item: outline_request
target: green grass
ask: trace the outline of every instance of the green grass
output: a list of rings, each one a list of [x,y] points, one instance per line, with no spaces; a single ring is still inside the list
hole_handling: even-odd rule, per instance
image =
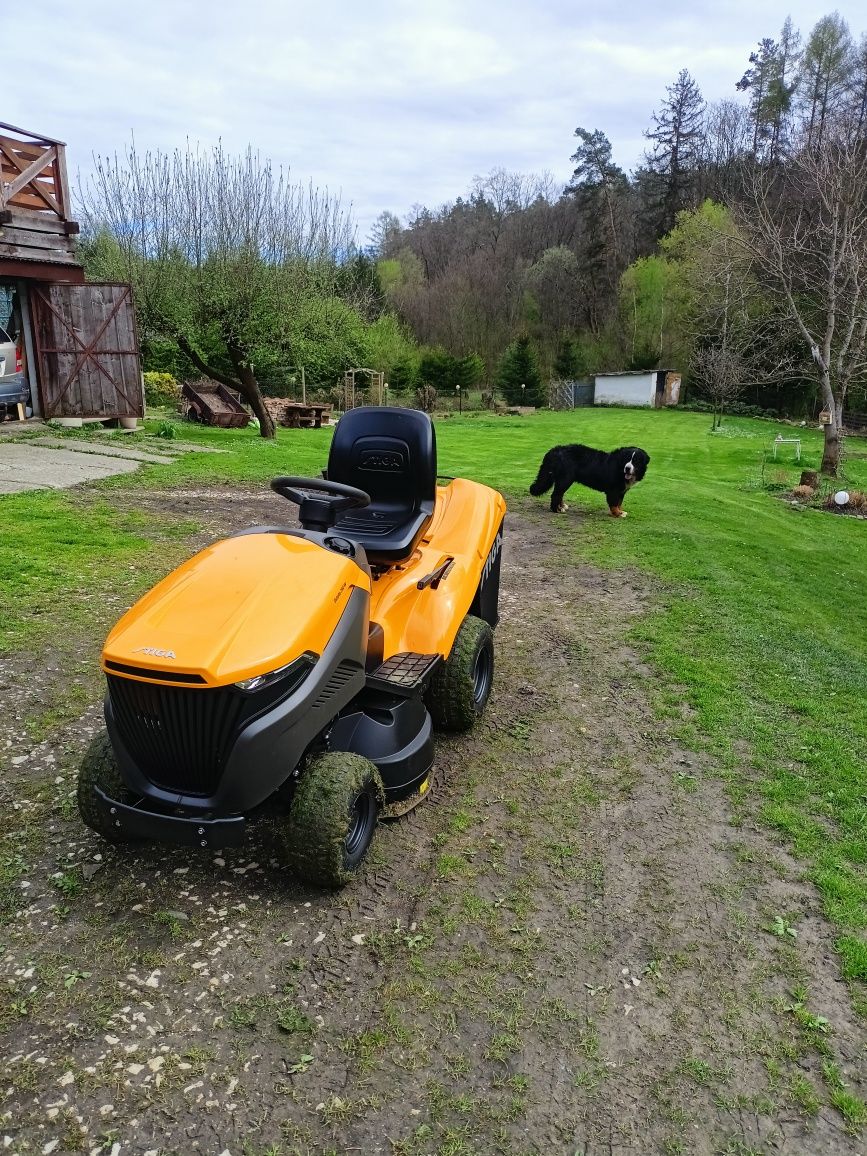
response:
[[[4,606],[16,608],[13,616],[7,616],[0,633],[0,651],[17,649],[52,631],[91,620],[105,590],[118,600],[136,594],[150,575],[154,580],[165,572],[165,549],[154,549],[155,543],[183,539],[190,531],[191,523],[168,523],[163,519],[134,510],[119,510],[108,495],[83,503],[78,492],[38,491],[0,498],[0,596]]]
[[[867,522],[789,507],[760,484],[764,461],[779,425],[730,418],[721,432],[710,434],[707,414],[599,409],[518,418],[477,415],[437,422],[440,473],[473,477],[515,496],[525,496],[544,451],[554,443],[582,441],[605,448],[638,443],[652,455],[647,479],[626,497],[627,520],[607,518],[602,496],[573,488],[570,513],[556,520],[573,561],[644,572],[656,591],[656,608],[639,619],[633,638],[659,669],[658,708],[675,719],[684,743],[709,749],[725,770],[737,809],[754,808],[807,865],[830,917],[842,931],[838,943],[844,975],[855,983],[865,979],[867,912],[867,614],[863,562],[867,552]],[[276,473],[316,474],[326,460],[331,431],[282,431],[276,443],[265,443],[251,431],[221,431],[183,426],[179,435],[228,452],[186,455],[170,466],[153,466],[91,486],[86,504],[78,492],[27,494],[0,499],[0,597],[17,611],[4,645],[19,650],[43,622],[62,632],[71,618],[82,620],[104,590],[127,598],[176,562],[190,527],[114,507],[115,493],[132,489],[232,483],[261,486]],[[802,465],[796,467],[788,447],[777,465],[765,464],[764,483],[796,482],[801,467],[817,467],[821,446],[819,431],[804,429]],[[850,438],[846,470],[849,487],[867,488],[867,444]],[[437,867],[442,875],[466,874],[470,865],[443,855]],[[695,712],[687,724],[680,715],[681,700]]]

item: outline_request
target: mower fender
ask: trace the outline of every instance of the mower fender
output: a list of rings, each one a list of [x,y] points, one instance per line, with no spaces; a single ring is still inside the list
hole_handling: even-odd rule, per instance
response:
[[[420,697],[399,697],[368,690],[355,701],[338,719],[329,735],[329,749],[347,751],[361,755],[375,764],[380,774],[388,803],[402,799],[413,792],[430,775],[434,760],[434,744],[431,719]]]

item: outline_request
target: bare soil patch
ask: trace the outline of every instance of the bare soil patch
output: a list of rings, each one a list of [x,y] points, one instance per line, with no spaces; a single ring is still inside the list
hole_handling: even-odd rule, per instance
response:
[[[606,573],[566,561],[568,526],[520,502],[507,520],[495,691],[487,714],[471,736],[440,740],[436,794],[408,818],[382,827],[362,879],[334,897],[303,888],[279,866],[267,828],[244,848],[216,856],[162,848],[116,851],[82,828],[73,805],[75,763],[101,718],[95,683],[81,683],[88,697],[76,727],[50,726],[34,745],[15,711],[1,722],[2,781],[0,1007],[0,1140],[10,1152],[201,1153],[438,1153],[853,1153],[865,1148],[833,1102],[833,1078],[864,1096],[865,1032],[841,983],[817,897],[793,861],[747,819],[734,826],[724,787],[705,758],[681,748],[655,705],[655,674],[626,642],[629,625],[653,603],[653,593],[637,575]],[[123,501],[198,522],[191,549],[231,528],[287,520],[286,504],[271,494],[214,488],[194,493],[125,493]],[[7,656],[1,675],[7,689],[30,684],[35,669],[55,667],[40,691],[43,712],[62,711],[71,646],[60,623],[51,656]]]

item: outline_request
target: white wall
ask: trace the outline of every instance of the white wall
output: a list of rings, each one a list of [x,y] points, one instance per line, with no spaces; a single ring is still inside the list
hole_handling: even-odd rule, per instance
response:
[[[646,374],[600,375],[595,377],[595,393],[594,404],[599,405],[612,404],[642,406],[654,406],[656,386],[656,371],[651,371]]]

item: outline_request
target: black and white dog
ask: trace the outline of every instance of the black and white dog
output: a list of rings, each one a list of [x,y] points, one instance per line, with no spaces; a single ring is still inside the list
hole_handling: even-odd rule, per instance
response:
[[[626,492],[644,477],[650,460],[649,455],[639,447],[624,447],[606,453],[581,444],[555,446],[545,454],[537,477],[530,487],[530,493],[537,497],[553,487],[550,506],[552,512],[563,512],[568,508],[563,501],[566,491],[574,482],[604,493],[612,516],[617,517],[626,516],[622,503]]]

